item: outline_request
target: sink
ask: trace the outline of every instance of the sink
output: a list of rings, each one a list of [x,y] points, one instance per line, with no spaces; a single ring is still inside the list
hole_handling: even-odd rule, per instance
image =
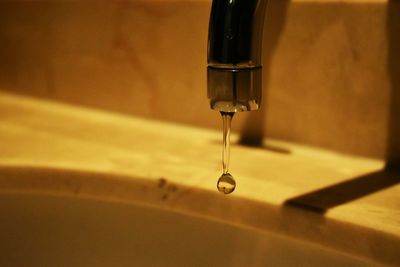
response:
[[[373,266],[373,264],[351,256],[284,236],[237,226],[221,221],[176,212],[147,205],[127,203],[90,197],[71,196],[54,193],[2,192],[0,196],[0,249],[1,253],[0,266]]]
[[[219,194],[215,187],[216,178],[220,175],[220,132],[120,115],[70,106],[57,103],[0,93],[1,124],[0,128],[0,266],[281,266],[370,266],[376,263],[399,266],[400,231],[399,220],[400,187],[396,175],[381,179],[377,174],[384,162],[333,153],[279,141],[268,141],[272,146],[287,148],[290,154],[276,153],[267,149],[255,149],[237,145],[231,159],[239,186],[231,196]],[[286,204],[288,200],[309,198],[323,203],[330,208],[322,212]],[[332,187],[340,190],[328,190],[328,194],[315,198],[314,192],[325,192]]]

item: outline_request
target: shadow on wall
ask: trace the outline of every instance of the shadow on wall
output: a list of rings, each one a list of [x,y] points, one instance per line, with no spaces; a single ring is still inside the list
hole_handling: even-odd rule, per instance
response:
[[[264,131],[265,127],[265,120],[268,106],[267,105],[269,75],[271,66],[272,57],[274,53],[285,26],[286,16],[290,0],[280,0],[276,1],[269,1],[267,8],[264,24],[264,33],[262,57],[264,71],[263,72],[263,96],[260,110],[249,113],[241,132],[241,138],[239,142],[242,145],[254,147],[259,147],[263,146],[263,138],[265,135]],[[291,153],[285,149],[266,146],[265,149],[273,151],[283,151],[283,153]]]
[[[391,85],[390,114],[388,127],[387,150],[387,168],[391,168],[400,169],[400,0],[391,0],[388,2],[387,13],[387,22],[388,48],[388,74]]]
[[[246,114],[246,118],[241,133],[240,145],[259,147],[263,147],[263,137],[268,136],[265,132],[268,107],[269,82],[270,78],[272,57],[276,50],[279,40],[283,33],[287,16],[290,0],[276,1],[271,0],[269,3],[265,20],[264,32],[263,53],[264,72],[263,81],[264,88],[262,105],[260,110]],[[388,116],[388,127],[386,139],[386,159],[388,168],[400,168],[400,59],[400,0],[389,0],[387,5],[386,12],[387,55],[387,71],[390,83],[390,100]],[[264,148],[275,151],[277,149],[264,146]]]

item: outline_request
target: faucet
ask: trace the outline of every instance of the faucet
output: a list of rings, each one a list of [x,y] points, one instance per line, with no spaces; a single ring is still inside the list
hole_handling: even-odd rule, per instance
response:
[[[209,24],[208,49],[207,84],[208,91],[207,92],[211,109],[222,112],[230,113],[255,110],[259,109],[261,103],[262,87],[262,77],[261,54],[263,31],[264,17],[267,4],[267,0],[213,0],[212,5]]]

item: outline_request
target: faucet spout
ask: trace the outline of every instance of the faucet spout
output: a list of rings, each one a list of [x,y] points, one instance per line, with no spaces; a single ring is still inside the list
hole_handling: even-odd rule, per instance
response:
[[[262,90],[261,83],[262,73],[261,58],[263,27],[267,0],[213,0],[209,25],[208,48],[208,60],[207,75],[208,97],[210,101],[210,105],[212,109],[223,112],[232,112],[256,110],[260,107]]]

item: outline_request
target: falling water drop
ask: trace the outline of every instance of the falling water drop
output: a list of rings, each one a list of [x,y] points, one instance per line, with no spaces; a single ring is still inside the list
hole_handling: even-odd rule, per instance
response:
[[[220,192],[226,194],[232,193],[236,187],[236,183],[232,175],[228,173],[229,169],[230,147],[230,141],[231,121],[234,114],[233,112],[221,112],[222,117],[223,121],[223,146],[222,157],[223,173],[219,179],[217,183],[217,187]]]
[[[227,173],[226,174],[222,174],[217,183],[217,187],[220,193],[229,194],[233,192],[235,190],[236,184],[235,180],[234,179],[231,174]]]

